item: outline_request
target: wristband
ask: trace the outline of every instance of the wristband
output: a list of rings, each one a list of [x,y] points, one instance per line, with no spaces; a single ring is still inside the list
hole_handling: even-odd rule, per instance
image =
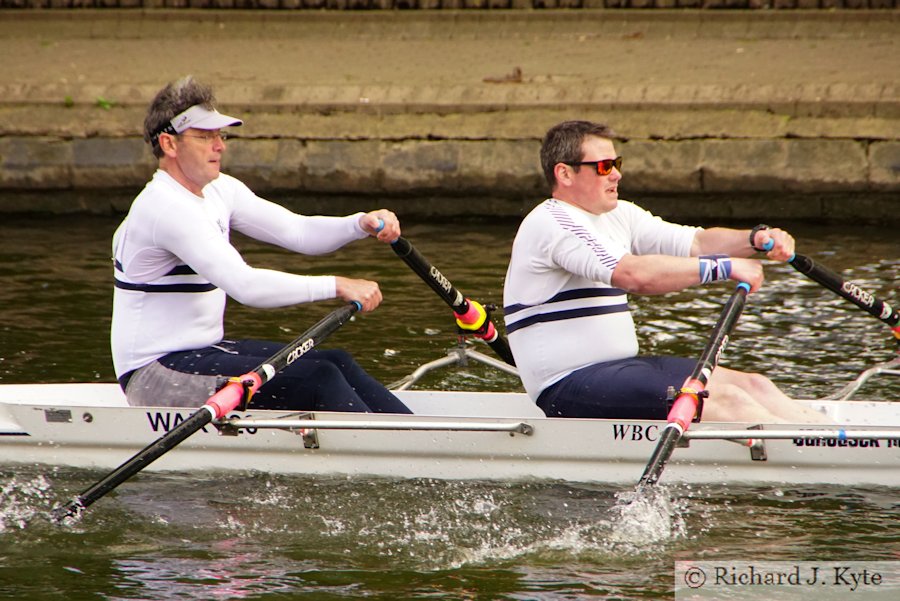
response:
[[[768,225],[764,224],[758,224],[750,230],[749,240],[751,248],[759,252],[765,252],[770,249],[768,249],[757,247],[755,244],[755,240],[756,234],[760,231],[772,229]]]
[[[699,269],[700,283],[704,284],[716,281],[729,280],[732,269],[732,262],[729,256],[721,254],[715,255],[703,255],[699,257]]]

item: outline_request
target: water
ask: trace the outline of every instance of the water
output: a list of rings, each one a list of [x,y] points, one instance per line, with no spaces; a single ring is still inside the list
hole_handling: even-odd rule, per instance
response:
[[[897,490],[887,488],[663,486],[658,497],[623,511],[621,487],[554,482],[507,483],[288,477],[262,473],[142,474],[96,504],[79,522],[54,526],[45,517],[52,506],[92,484],[102,473],[40,466],[0,467],[0,598],[31,599],[419,599],[645,599],[672,598],[674,561],[688,559],[875,561],[900,559]],[[113,381],[108,348],[110,285],[109,239],[118,219],[103,217],[5,218],[0,226],[0,383]],[[894,345],[886,326],[784,266],[770,266],[765,289],[751,296],[722,364],[767,373],[794,396],[822,397],[864,368],[893,357]],[[424,361],[442,356],[455,342],[455,328],[447,307],[387,248],[365,240],[329,257],[305,258],[238,241],[249,263],[306,273],[332,273],[380,280],[386,301],[380,309],[344,326],[327,343],[350,349],[366,368],[386,383],[400,378]],[[504,267],[516,223],[407,223],[404,235],[464,292],[483,302],[500,303]],[[890,228],[794,226],[799,250],[896,304],[899,243]],[[709,286],[687,292],[633,302],[644,351],[697,356],[731,287]],[[228,309],[229,335],[292,339],[337,305],[327,304],[271,310]],[[422,387],[507,390],[518,386],[512,378],[475,366],[433,374]],[[867,385],[862,398],[900,398],[900,383]]]

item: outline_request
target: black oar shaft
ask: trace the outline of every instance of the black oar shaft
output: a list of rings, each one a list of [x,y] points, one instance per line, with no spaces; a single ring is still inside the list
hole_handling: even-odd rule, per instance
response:
[[[896,328],[900,322],[900,312],[892,307],[887,303],[854,283],[848,281],[829,269],[817,263],[807,256],[796,254],[789,262],[796,270],[875,317],[882,321],[892,328]]]
[[[204,406],[159,439],[149,445],[115,470],[76,497],[63,507],[56,509],[53,513],[54,519],[59,520],[76,515],[110,492],[124,482],[142,470],[191,435],[201,429],[213,419],[213,413],[208,407]]]
[[[466,316],[470,311],[470,301],[436,268],[405,238],[401,237],[390,244],[395,253],[427,284],[431,287],[458,316]],[[501,358],[510,365],[515,365],[514,358],[506,340],[500,334],[496,326],[488,319],[486,325],[491,333],[482,337]]]
[[[644,487],[655,484],[658,480],[664,468],[671,457],[677,444],[683,433],[679,428],[670,424],[662,430],[659,440],[638,484],[638,491]]]
[[[704,393],[711,375],[716,366],[727,343],[730,334],[742,312],[749,289],[748,284],[740,283],[723,308],[712,334],[692,373],[687,378],[668,415],[668,423],[663,432],[638,484],[638,489],[656,483],[683,433],[687,430],[697,411],[700,395]]]
[[[263,378],[263,384],[270,380],[274,375],[274,373],[282,370],[344,325],[362,306],[358,302],[353,301],[333,311],[311,327],[292,342],[287,345],[254,370]],[[268,371],[267,366],[273,368],[274,372]]]
[[[441,272],[434,267],[409,241],[402,237],[391,243],[391,247],[398,256],[430,287],[457,313],[465,313],[468,309],[468,303],[465,298]]]
[[[335,310],[253,370],[233,380],[207,400],[205,404],[184,421],[161,437],[147,446],[127,461],[62,507],[53,511],[53,517],[57,520],[75,516],[160,457],[211,422],[215,418],[220,418],[237,407],[245,397],[245,388],[252,395],[258,388],[270,380],[280,371],[311,349],[346,322],[361,306],[354,302]]]

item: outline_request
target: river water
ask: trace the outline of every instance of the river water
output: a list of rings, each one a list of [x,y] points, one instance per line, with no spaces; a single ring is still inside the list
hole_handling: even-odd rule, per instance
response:
[[[54,526],[45,517],[49,508],[93,483],[102,473],[36,466],[0,467],[0,599],[414,599],[671,599],[675,560],[861,561],[900,560],[899,501],[896,489],[782,485],[776,487],[662,486],[660,497],[641,515],[619,515],[621,487],[553,482],[513,483],[286,477],[262,473],[142,474],[93,506],[79,523]],[[108,345],[111,281],[109,241],[119,217],[6,217],[0,224],[0,383],[113,381]],[[795,397],[823,397],[868,366],[893,358],[895,345],[887,327],[784,265],[768,265],[766,286],[750,298],[721,364],[766,373]],[[445,304],[385,246],[364,240],[328,257],[301,258],[242,239],[236,241],[250,264],[312,274],[336,273],[379,280],[385,296],[382,307],[347,324],[324,344],[349,348],[362,364],[385,383],[401,378],[423,362],[442,356],[456,341],[454,322]],[[515,221],[405,223],[404,235],[468,297],[498,304]],[[896,305],[900,247],[895,231],[887,227],[790,225],[801,251]],[[631,298],[644,352],[698,355],[732,286],[722,284],[654,298]],[[228,335],[291,340],[338,304],[323,304],[274,310],[228,309]],[[476,365],[429,375],[421,387],[478,390],[519,389],[515,379]],[[860,397],[900,399],[900,381],[865,386]]]

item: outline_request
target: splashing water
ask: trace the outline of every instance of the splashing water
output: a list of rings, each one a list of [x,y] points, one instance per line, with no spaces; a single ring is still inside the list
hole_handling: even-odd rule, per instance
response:
[[[52,502],[50,492],[51,486],[49,481],[43,476],[39,475],[27,481],[21,482],[14,478],[4,483],[0,492],[0,533],[13,529],[24,529],[32,519],[47,512]]]
[[[578,558],[617,557],[654,554],[660,550],[657,544],[686,537],[687,500],[672,501],[664,491],[624,504],[622,494],[605,487],[583,487],[541,483],[518,483],[454,482],[423,480],[369,480],[318,479],[301,485],[288,479],[268,478],[245,492],[239,505],[225,504],[221,508],[231,515],[218,522],[220,528],[242,539],[256,541],[271,535],[280,540],[288,532],[306,551],[313,549],[328,561],[352,557],[354,565],[367,566],[391,559],[392,565],[425,570],[442,570],[519,561],[526,557],[538,562],[558,562]]]
[[[687,531],[686,523],[684,517],[687,511],[687,500],[672,496],[667,488],[663,486],[644,487],[641,491],[627,491],[616,493],[617,503],[610,509],[613,524],[609,540],[613,548],[625,553],[633,553],[644,549],[650,545],[686,537]]]

